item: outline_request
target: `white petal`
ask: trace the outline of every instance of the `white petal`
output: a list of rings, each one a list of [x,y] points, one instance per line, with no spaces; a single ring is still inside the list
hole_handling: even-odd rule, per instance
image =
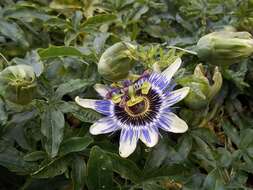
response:
[[[153,129],[148,129],[145,131],[144,131],[145,129],[144,129],[141,134],[140,137],[141,141],[148,147],[154,147],[158,142],[159,137],[157,131],[156,131]]]
[[[109,92],[107,86],[102,84],[95,84],[94,87],[95,90],[99,93],[101,97],[106,97],[106,94]]]
[[[166,100],[166,106],[170,106],[180,101],[185,98],[188,94],[190,89],[189,87],[185,87],[181,88],[177,90],[170,92]]]
[[[187,131],[188,130],[188,126],[185,121],[178,117],[178,116],[171,112],[172,113],[168,113],[169,121],[170,119],[169,128],[168,126],[167,131],[175,133],[183,133]]]
[[[181,65],[182,61],[181,62],[181,58],[177,58],[169,67],[162,72],[162,75],[166,76],[169,81],[170,81],[173,76],[177,71]]]
[[[79,105],[85,108],[88,108],[96,110],[95,109],[95,104],[96,100],[88,99],[83,99],[78,96],[75,98],[75,102]]]
[[[92,125],[91,126],[89,130],[92,135],[96,135],[108,133],[112,132],[118,129],[118,126],[112,121],[114,120],[109,117],[104,117],[106,118],[103,118],[98,121]]]
[[[78,95],[75,99],[76,103],[81,106],[85,108],[89,108],[94,110],[104,115],[108,116],[113,114],[113,105],[112,101],[108,100],[100,100],[84,99],[78,97]]]
[[[123,131],[122,129],[120,139],[119,153],[121,157],[125,158],[129,156],[129,155],[133,153],[136,148],[138,139],[137,135],[134,132],[131,136],[130,134],[126,136],[126,131]]]

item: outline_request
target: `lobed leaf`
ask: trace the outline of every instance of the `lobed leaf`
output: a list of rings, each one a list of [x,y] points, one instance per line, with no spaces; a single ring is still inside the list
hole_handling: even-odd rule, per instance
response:
[[[46,137],[45,146],[45,148],[47,152],[51,157],[55,157],[57,154],[61,143],[63,139],[64,127],[65,123],[64,116],[62,112],[56,108],[52,106],[48,106],[41,116],[41,130],[42,134]]]

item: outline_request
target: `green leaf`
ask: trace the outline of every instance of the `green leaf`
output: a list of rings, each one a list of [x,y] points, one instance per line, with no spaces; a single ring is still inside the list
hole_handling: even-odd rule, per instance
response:
[[[87,86],[92,84],[92,81],[86,80],[76,79],[72,79],[74,80],[71,80],[67,82],[60,85],[59,86],[56,91],[55,94],[56,98],[62,98],[62,96],[68,93],[72,92],[81,88],[87,87]]]
[[[107,155],[111,158],[112,164],[112,165],[114,172],[118,173],[122,178],[128,179],[136,183],[140,181],[142,176],[142,172],[141,171],[134,162],[128,159],[121,158],[121,157],[116,154],[111,153],[107,152]]]
[[[42,134],[46,137],[45,148],[47,152],[51,157],[55,157],[57,155],[61,142],[63,138],[64,128],[65,122],[63,113],[57,109],[51,106],[48,106],[45,111],[45,112],[42,113],[41,118],[41,130]]]
[[[106,22],[112,21],[116,19],[117,17],[116,15],[110,14],[105,14],[103,15],[98,15],[88,18],[82,25],[83,28],[90,26],[98,25],[100,24],[104,24]]]
[[[218,158],[216,158],[217,162],[218,162],[217,165],[219,165],[221,167],[229,167],[232,161],[232,157],[231,153],[227,150],[223,148],[217,148]]]
[[[32,177],[37,178],[51,178],[62,174],[66,171],[70,161],[70,157],[60,157],[62,158],[55,159],[51,161],[50,162],[43,165],[36,171],[31,174]]]
[[[162,187],[160,187],[162,186],[158,184],[153,182],[154,183],[150,182],[147,182],[143,184],[143,190],[166,190]]]
[[[71,175],[73,186],[73,190],[83,190],[84,184],[85,184],[86,176],[86,165],[85,160],[81,157],[75,157],[75,159],[73,161],[71,173]]]
[[[58,102],[60,103],[58,104],[57,105],[59,110],[61,110],[61,112],[65,114],[66,113],[78,111],[80,108],[75,102],[68,101],[68,102],[62,100]]]
[[[177,150],[181,160],[186,160],[189,153],[190,153],[192,146],[192,138],[188,135],[184,135],[183,137],[182,135],[181,141],[179,145],[179,146],[178,150]]]
[[[169,150],[170,151],[168,147],[168,140],[163,138],[164,139],[160,139],[159,143],[155,146],[149,154],[145,164],[145,170],[143,171],[147,171],[152,170],[156,168],[159,168],[163,163],[169,154]]]
[[[21,20],[25,22],[31,22],[37,19],[44,21],[44,22],[53,17],[43,12],[40,8],[41,7],[37,7],[37,9],[26,8],[26,7],[21,5],[17,5],[11,9],[5,11],[4,16],[6,18],[12,18]]]
[[[72,137],[62,142],[62,143],[59,150],[59,155],[65,155],[73,152],[77,152],[82,151],[88,147],[93,141],[94,140],[90,137],[89,136],[85,137]]]
[[[4,20],[0,19],[0,34],[4,35],[5,37],[9,38],[15,42],[20,44],[25,47],[29,47],[29,43],[27,41],[23,30],[15,23],[7,22]]]
[[[248,70],[248,66],[246,65],[248,65],[247,61],[243,61],[242,63],[238,64],[236,69],[235,71],[228,69],[225,70],[223,74],[226,79],[230,80],[235,83],[236,86],[241,90],[242,90],[246,87],[247,87],[251,86],[249,84],[245,82],[245,77]]]
[[[5,105],[4,101],[0,98],[0,126],[6,123],[8,118],[8,116],[6,112]]]
[[[182,183],[184,184],[183,187],[184,190],[190,190],[201,189],[201,187],[203,184],[204,178],[205,180],[205,175],[196,172],[195,174],[194,174],[189,178],[185,181]]]
[[[232,141],[234,143],[238,146],[239,146],[240,138],[239,134],[238,133],[238,132],[235,127],[228,122],[224,122],[222,126],[224,130],[224,131]]]
[[[50,5],[50,8],[55,9],[64,9],[62,10],[71,9],[76,9],[81,8],[81,4],[82,5],[80,1],[76,0],[70,0],[66,1],[60,0],[54,0],[50,3],[49,7]]]
[[[12,147],[6,147],[6,149],[5,150],[0,152],[0,165],[5,167],[9,169],[10,171],[15,172],[22,175],[27,174],[28,174],[34,170],[36,166],[34,163],[30,163],[25,161],[23,158],[23,154],[16,149]]]
[[[107,154],[98,147],[94,146],[91,151],[89,159],[87,166],[87,170],[88,174],[87,179],[87,184],[89,188],[89,190],[97,190],[112,189],[113,180],[112,182],[113,174],[113,166],[112,162]]]
[[[26,136],[24,128],[24,126],[21,122],[21,124],[15,125],[11,125],[8,129],[8,131],[6,131],[6,135],[5,136],[9,138],[10,139],[16,140],[14,141],[23,149],[27,150],[31,150],[31,146],[28,142]]]
[[[47,156],[46,152],[42,151],[35,151],[30,153],[29,153],[24,156],[24,160],[27,161],[36,161],[41,160],[46,158]]]
[[[82,57],[83,55],[78,49],[74,47],[60,46],[50,46],[49,48],[43,49],[38,49],[38,54],[40,55],[41,59],[47,59],[56,57],[65,56],[73,56]]]
[[[26,111],[15,114],[8,123],[11,124],[19,124],[23,122],[25,122],[37,116],[37,112],[36,110],[32,110],[30,111]]]
[[[185,166],[177,164],[172,164],[174,165],[163,165],[161,168],[149,171],[150,172],[143,173],[143,179],[141,180],[146,181],[156,180],[160,179],[167,178],[171,180],[185,180],[194,174],[190,171],[190,169],[185,167]]]
[[[240,142],[239,147],[242,149],[246,149],[249,145],[253,143],[253,137],[252,139],[253,133],[253,129],[245,129],[241,131],[240,136]]]
[[[94,38],[93,46],[97,53],[100,54],[105,46],[106,41],[110,36],[112,34],[108,33],[103,32],[105,33],[100,33],[97,35],[96,36],[95,40]]]
[[[177,164],[181,163],[186,160],[187,157],[191,149],[192,145],[192,138],[187,134],[183,135],[179,141],[177,148],[173,146],[172,142],[167,139],[161,139],[158,145],[155,146],[148,156],[148,158],[145,164],[145,168],[144,172],[148,172],[155,169],[160,167],[163,164],[169,163],[172,164]]]
[[[214,157],[213,152],[210,146],[204,141],[200,138],[196,136],[195,135],[194,139],[196,143],[195,147],[196,151],[195,150],[194,155],[198,158],[201,165],[203,165],[204,168],[208,170],[210,167],[215,168],[216,166],[216,162]]]
[[[145,5],[140,5],[137,9],[137,6],[134,11],[135,11],[132,18],[131,17],[132,21],[139,21],[140,20],[142,15],[146,13],[149,9],[149,7]]]
[[[61,101],[61,102],[58,106],[59,109],[64,113],[69,113],[73,114],[73,116],[81,121],[89,123],[93,123],[103,117],[102,116],[100,113],[99,113],[91,109],[88,109],[81,107],[74,102],[69,102],[71,101],[65,102],[66,101]]]
[[[88,109],[80,108],[80,110],[73,112],[72,111],[73,116],[80,120],[84,122],[93,123],[101,118],[102,118],[101,114],[98,113],[90,109]]]
[[[223,184],[224,182],[222,180],[222,176],[220,176],[220,173],[218,169],[215,169],[209,173],[204,182],[204,185],[203,186],[205,190],[225,190],[225,188]]]
[[[203,128],[203,127],[201,128],[196,128],[190,131],[190,134],[194,136],[197,136],[204,140],[210,144],[213,143],[217,143],[218,141],[218,139],[214,132],[208,128]]]

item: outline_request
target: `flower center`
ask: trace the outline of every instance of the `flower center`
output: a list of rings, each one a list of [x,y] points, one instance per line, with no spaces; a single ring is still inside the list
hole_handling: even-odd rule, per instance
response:
[[[149,94],[144,95],[137,91],[137,95],[142,98],[142,101],[130,106],[125,104],[124,106],[120,106],[119,104],[115,104],[114,111],[116,119],[120,121],[122,123],[126,125],[137,126],[141,126],[146,125],[152,122],[157,116],[159,114],[162,103],[162,101],[161,97],[159,93],[152,89],[150,89],[148,93]]]
[[[146,114],[150,107],[149,100],[147,97],[143,96],[142,95],[143,101],[140,102],[132,106],[125,106],[125,110],[130,116],[134,117],[138,117],[142,115],[144,115]]]

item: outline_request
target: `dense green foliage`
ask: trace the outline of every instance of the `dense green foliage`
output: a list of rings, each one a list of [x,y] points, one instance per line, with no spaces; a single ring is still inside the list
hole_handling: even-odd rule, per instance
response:
[[[210,190],[244,190],[253,188],[253,89],[253,61],[250,56],[231,65],[219,58],[219,68],[205,60],[200,60],[195,53],[197,41],[203,36],[214,31],[223,30],[253,32],[253,0],[22,0],[0,0],[0,72],[5,73],[0,76],[0,189],[53,190],[68,189],[80,190],[84,189],[93,190],[129,190],[195,190],[199,189]],[[178,104],[175,112],[189,124],[189,130],[185,134],[161,133],[162,137],[154,148],[147,148],[139,141],[136,151],[127,159],[118,156],[118,144],[119,134],[93,136],[89,134],[89,126],[101,117],[97,112],[79,107],[74,101],[75,96],[100,99],[92,87],[97,83],[110,83],[97,72],[97,65],[103,52],[108,48],[120,41],[132,42],[139,47],[133,50],[132,55],[137,62],[132,71],[139,74],[144,70],[150,68],[156,63],[163,69],[179,56],[183,61],[183,66],[176,75],[177,84],[191,87],[191,94],[186,101]],[[200,73],[194,68],[202,62],[204,73]],[[219,77],[215,77],[219,70],[224,80],[220,89]],[[35,70],[31,75],[30,69]]]

